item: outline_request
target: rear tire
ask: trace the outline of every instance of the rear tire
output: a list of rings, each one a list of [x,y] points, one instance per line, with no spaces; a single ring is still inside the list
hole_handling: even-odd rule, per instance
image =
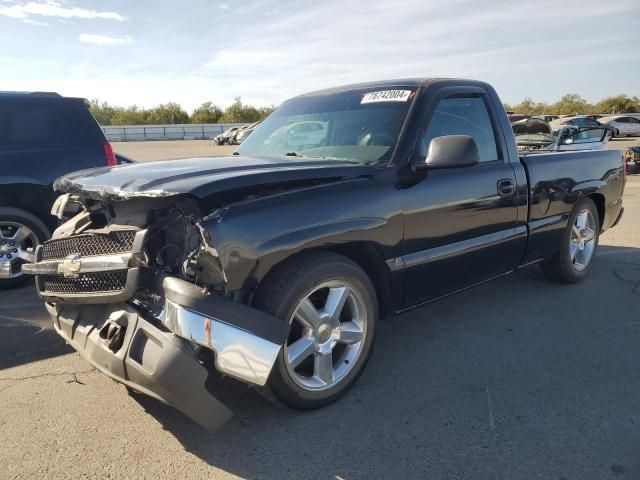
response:
[[[599,237],[600,223],[598,211],[593,201],[589,198],[585,198],[576,203],[569,217],[567,227],[563,233],[560,247],[552,259],[541,265],[542,271],[549,280],[566,284],[577,283],[583,280],[590,272],[597,249]]]
[[[298,410],[308,410],[323,407],[335,401],[351,387],[363,371],[370,355],[373,343],[378,312],[377,298],[373,285],[364,271],[348,258],[329,252],[316,252],[306,256],[293,259],[277,267],[264,281],[257,291],[253,302],[254,306],[291,324],[289,337],[279,354],[266,387],[265,396]]]

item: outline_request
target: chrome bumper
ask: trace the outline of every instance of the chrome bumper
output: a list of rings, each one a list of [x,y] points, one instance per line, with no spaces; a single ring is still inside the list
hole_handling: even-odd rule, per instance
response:
[[[238,303],[217,294],[209,294],[191,283],[175,278],[166,278],[163,283],[165,298],[165,308],[160,319],[165,327],[177,335],[198,345],[212,350],[215,354],[215,367],[222,373],[252,384],[263,386],[267,381],[281,347],[287,340],[289,329],[286,323],[267,314],[243,304]]]
[[[280,349],[281,345],[264,339],[246,331],[225,323],[221,320],[188,310],[167,299],[162,322],[167,328],[177,335],[183,338],[215,352],[215,365],[217,370],[223,373],[249,383],[261,386],[265,385]]]

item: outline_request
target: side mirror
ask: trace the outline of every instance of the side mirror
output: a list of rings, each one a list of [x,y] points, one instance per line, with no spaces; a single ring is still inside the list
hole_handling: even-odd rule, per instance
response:
[[[429,169],[455,168],[471,166],[478,164],[480,160],[478,147],[474,139],[466,135],[448,135],[446,136],[434,137],[431,141],[428,148],[427,154],[425,159],[417,162],[414,167],[416,171],[423,171]]]
[[[576,128],[568,127],[562,127],[558,133],[558,145],[570,145],[574,143],[574,139],[577,132]]]

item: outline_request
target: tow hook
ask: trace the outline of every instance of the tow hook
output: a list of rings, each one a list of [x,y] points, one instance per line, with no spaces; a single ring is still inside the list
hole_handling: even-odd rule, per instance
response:
[[[103,340],[106,346],[114,353],[115,353],[122,347],[125,335],[127,324],[127,317],[126,312],[122,311],[120,312],[114,312],[100,329],[99,335]]]

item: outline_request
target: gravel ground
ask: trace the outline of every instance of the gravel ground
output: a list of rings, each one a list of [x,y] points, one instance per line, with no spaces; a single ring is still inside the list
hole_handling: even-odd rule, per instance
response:
[[[579,285],[561,286],[548,283],[535,267],[381,322],[374,352],[366,371],[350,393],[333,406],[304,414],[273,406],[253,390],[229,380],[219,382],[224,400],[237,414],[218,432],[208,433],[171,408],[140,396],[129,396],[123,388],[93,370],[51,331],[50,323],[31,286],[0,294],[0,478],[160,478],[363,479],[377,478],[480,479],[640,479],[640,315],[637,307],[640,283],[640,176],[630,175],[625,194],[625,217],[618,227],[604,234],[591,277]]]
[[[170,159],[194,157],[211,157],[231,155],[237,147],[228,145],[221,146],[215,145],[212,141],[200,140],[184,140],[180,141],[158,141],[136,142],[116,142],[112,143],[114,150],[119,153],[141,162]]]

